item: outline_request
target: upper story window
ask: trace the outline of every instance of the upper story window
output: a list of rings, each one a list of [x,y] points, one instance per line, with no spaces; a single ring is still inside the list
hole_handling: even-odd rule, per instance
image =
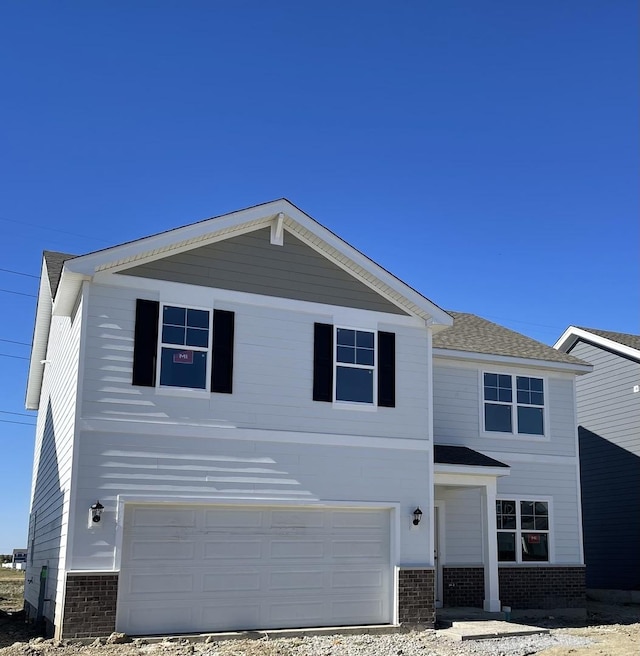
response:
[[[336,328],[336,357],[335,400],[349,402],[374,404],[375,357],[375,332],[341,328]]]
[[[513,376],[509,374],[484,373],[483,380],[484,410],[484,425],[485,431],[534,435],[544,435],[544,384],[541,378],[522,376]]]
[[[165,386],[198,389],[207,389],[207,372],[210,349],[210,311],[165,305],[162,314],[160,369],[160,385]]]
[[[181,388],[231,394],[233,383],[234,337],[235,313],[220,309],[209,310],[166,304],[161,306],[158,301],[137,298],[136,305],[132,384],[148,387]]]
[[[395,333],[339,327],[330,324],[314,323],[313,376],[313,401],[359,404],[364,406],[396,407],[396,387],[396,346]]]
[[[549,514],[549,503],[546,501],[501,499],[496,501],[497,536],[498,544],[498,560],[502,562],[549,562],[549,531],[550,527]]]

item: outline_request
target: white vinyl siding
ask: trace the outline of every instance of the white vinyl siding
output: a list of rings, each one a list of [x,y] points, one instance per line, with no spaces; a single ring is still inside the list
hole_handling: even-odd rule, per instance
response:
[[[235,312],[235,326],[233,395],[203,397],[179,391],[163,390],[162,395],[152,388],[133,387],[131,383],[135,300],[140,294],[138,290],[94,285],[92,289],[87,332],[87,352],[82,414],[86,418],[129,419],[136,422],[163,423],[182,422],[186,416],[192,424],[291,431],[319,431],[339,434],[399,437],[424,440],[427,436],[425,427],[427,412],[428,387],[426,378],[427,344],[425,330],[396,324],[375,321],[374,329],[396,333],[396,408],[378,408],[376,413],[366,414],[354,409],[335,409],[329,404],[313,403],[312,396],[314,321],[332,323],[332,316],[238,303],[216,303],[215,290],[197,290],[199,307],[218,307]],[[362,323],[368,326],[373,322],[367,315]],[[154,297],[147,292],[145,298]]]
[[[100,528],[88,530],[86,514],[77,514],[72,569],[79,570],[91,569],[110,570],[114,567],[116,540],[115,510],[118,496],[142,498],[159,497],[175,499],[203,498],[221,503],[230,498],[249,503],[253,499],[292,504],[300,503],[361,502],[376,504],[395,504],[400,508],[398,564],[429,564],[428,537],[432,487],[428,479],[429,451],[264,441],[234,438],[234,431],[224,428],[213,430],[199,437],[182,436],[178,426],[174,434],[165,436],[152,433],[84,432],[80,435],[79,476],[77,483],[77,498],[88,507],[98,497],[105,507]],[[425,513],[419,530],[412,530],[412,513],[418,502]]]
[[[53,315],[37,420],[31,498],[31,513],[25,593],[25,599],[37,609],[41,567],[46,565],[48,569],[44,610],[44,615],[53,622],[56,611],[62,600],[66,548],[68,533],[69,499],[74,438],[78,371],[78,359],[82,318],[82,304],[76,308],[73,318]]]
[[[487,370],[485,365],[452,365],[443,358],[438,358],[434,363],[434,381],[433,385],[434,405],[434,438],[436,443],[461,445],[482,451],[508,451],[519,453],[571,456],[576,456],[576,429],[574,417],[573,386],[571,376],[555,375],[533,368],[500,368],[500,371],[523,376],[542,377],[545,381],[545,438],[535,435],[518,435],[482,432],[483,401],[481,372]]]

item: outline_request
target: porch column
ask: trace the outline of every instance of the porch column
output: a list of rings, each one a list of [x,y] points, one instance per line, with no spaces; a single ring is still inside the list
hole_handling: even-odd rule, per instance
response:
[[[484,582],[485,596],[483,604],[484,610],[490,612],[498,612],[502,609],[499,594],[499,586],[497,540],[496,503],[497,486],[495,478],[486,482],[482,492],[485,519],[483,523],[485,528],[483,537],[485,558],[484,567]]]

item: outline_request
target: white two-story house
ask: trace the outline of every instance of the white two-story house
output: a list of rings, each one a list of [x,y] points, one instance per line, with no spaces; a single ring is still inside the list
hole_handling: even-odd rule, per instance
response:
[[[27,407],[38,411],[28,543],[29,552],[25,603],[30,618],[42,622],[58,637],[105,635],[115,630],[135,635],[257,629],[412,623],[432,625],[438,605],[576,610],[585,605],[574,382],[590,365],[472,315],[445,312],[287,201],[279,200],[82,256],[45,252],[28,380]]]

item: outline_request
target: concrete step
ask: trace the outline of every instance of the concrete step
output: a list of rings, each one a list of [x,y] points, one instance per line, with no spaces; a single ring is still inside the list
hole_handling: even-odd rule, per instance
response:
[[[549,629],[526,625],[522,625],[499,620],[475,620],[471,621],[453,621],[450,627],[442,630],[439,634],[458,641],[491,639],[505,637],[541,634],[549,634]]]

